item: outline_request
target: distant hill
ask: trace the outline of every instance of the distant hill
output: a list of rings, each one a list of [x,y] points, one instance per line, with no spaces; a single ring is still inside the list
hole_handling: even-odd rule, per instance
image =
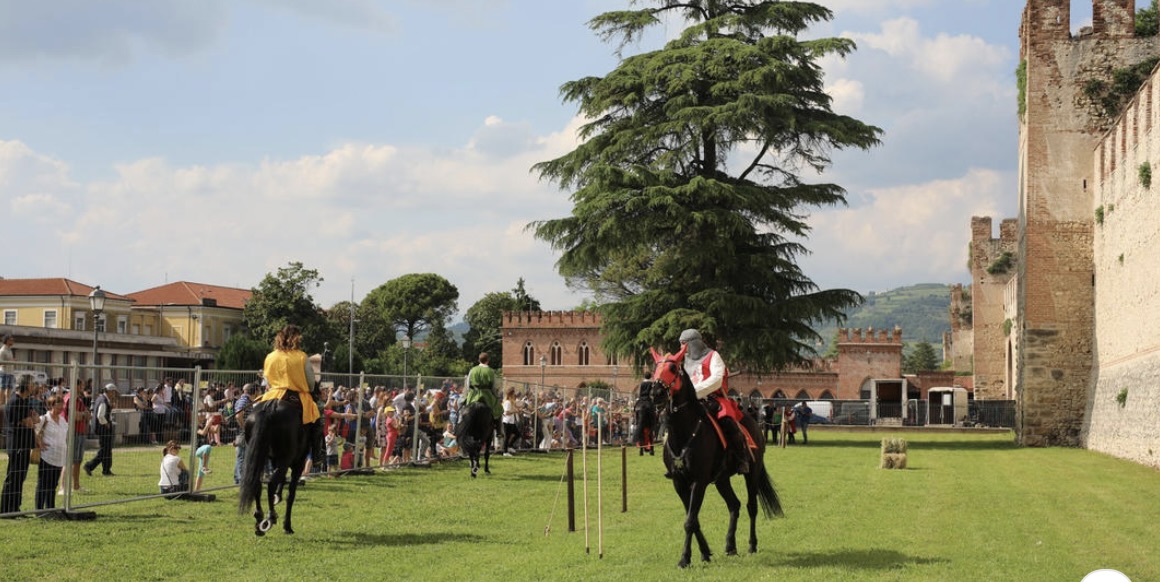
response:
[[[917,284],[880,293],[864,293],[864,305],[849,311],[843,327],[862,328],[872,327],[876,330],[892,330],[897,325],[902,327],[904,343],[928,341],[937,347],[941,344],[943,333],[950,330],[949,312],[950,300],[950,286],[941,284]],[[835,321],[815,329],[827,342],[832,339],[838,327]]]

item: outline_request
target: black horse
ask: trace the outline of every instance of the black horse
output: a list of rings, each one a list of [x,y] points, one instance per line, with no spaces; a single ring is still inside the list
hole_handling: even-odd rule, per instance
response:
[[[711,553],[699,523],[699,514],[708,484],[713,483],[726,503],[729,513],[729,521],[725,543],[725,555],[737,555],[735,532],[739,514],[740,502],[729,480],[736,471],[735,463],[727,452],[710,415],[698,399],[691,380],[682,367],[686,346],[675,355],[662,356],[652,349],[652,354],[657,363],[653,392],[654,400],[667,414],[668,434],[664,448],[664,462],[671,476],[674,487],[686,510],[684,547],[678,566],[687,567],[691,557],[691,540],[696,537],[702,560],[708,563]],[[752,437],[756,445],[750,471],[744,475],[748,497],[746,508],[750,519],[749,538],[749,553],[757,552],[756,521],[758,500],[767,518],[783,515],[780,502],[763,462],[765,441],[754,420],[745,414],[742,424]]]
[[[242,478],[239,491],[239,513],[244,513],[255,503],[255,535],[262,536],[276,523],[278,518],[274,506],[278,503],[286,477],[287,470],[291,472],[283,528],[286,534],[292,534],[292,510],[299,481],[303,472],[306,455],[310,451],[309,432],[303,424],[301,403],[294,399],[262,401],[253,406],[245,422],[244,431],[247,446],[242,468]],[[267,489],[268,519],[263,514],[261,495],[262,477],[268,462],[273,466]]]
[[[495,425],[491,408],[485,402],[477,401],[469,405],[461,415],[455,429],[456,438],[462,452],[466,454],[470,460],[471,474],[472,479],[476,477],[480,467],[479,459],[482,450],[484,461],[483,467],[485,473],[490,474],[489,462],[495,431]]]
[[[656,438],[657,418],[656,409],[649,390],[642,388],[634,407],[634,418],[635,430],[633,438],[634,444],[638,447],[639,455],[648,454],[653,455]]]

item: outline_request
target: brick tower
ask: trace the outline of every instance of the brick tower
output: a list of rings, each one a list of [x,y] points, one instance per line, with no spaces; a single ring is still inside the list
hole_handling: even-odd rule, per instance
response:
[[[1017,432],[1021,444],[1078,446],[1093,368],[1093,238],[1092,154],[1098,138],[1113,122],[1085,91],[1096,81],[1108,82],[1114,69],[1131,66],[1159,53],[1156,39],[1134,37],[1134,0],[1093,0],[1093,26],[1073,36],[1070,30],[1070,0],[1027,0],[1020,27],[1021,57],[1026,66],[1025,110],[1020,120],[1019,151],[1019,220],[1017,270],[1017,318],[1012,332],[1015,343],[1012,371],[1019,408]]]

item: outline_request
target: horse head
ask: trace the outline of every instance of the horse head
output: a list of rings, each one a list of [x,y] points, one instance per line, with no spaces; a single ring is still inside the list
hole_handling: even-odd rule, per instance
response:
[[[682,345],[681,350],[674,354],[667,353],[662,356],[655,348],[650,348],[651,353],[657,365],[652,377],[655,385],[662,387],[672,396],[680,389],[683,360],[687,351],[687,345]]]

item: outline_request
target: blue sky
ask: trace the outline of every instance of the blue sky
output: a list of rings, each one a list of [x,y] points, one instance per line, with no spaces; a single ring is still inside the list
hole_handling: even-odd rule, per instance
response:
[[[325,278],[313,295],[324,306],[364,294],[390,279],[412,272],[438,272],[460,288],[462,311],[488,292],[509,290],[521,276],[546,309],[570,309],[585,297],[567,289],[553,267],[557,255],[523,229],[530,221],[564,216],[571,210],[567,194],[529,174],[530,165],[562,154],[576,145],[576,106],[559,101],[558,86],[581,76],[605,74],[615,66],[614,46],[602,44],[584,25],[595,14],[628,6],[627,0],[81,0],[0,0],[0,211],[7,236],[0,276],[13,278],[65,276],[124,294],[180,279],[247,288],[290,261],[301,261]],[[850,206],[815,211],[804,269],[819,285],[870,291],[923,282],[965,282],[970,216],[1012,217],[1016,210],[1015,71],[1020,0],[823,0],[837,18],[809,34],[853,37],[860,48],[845,60],[824,62],[836,110],[885,129],[884,145],[871,151],[839,153],[824,179],[847,187]],[[1075,0],[1072,27],[1090,22],[1091,2]],[[677,22],[638,49],[643,51],[677,32]]]

